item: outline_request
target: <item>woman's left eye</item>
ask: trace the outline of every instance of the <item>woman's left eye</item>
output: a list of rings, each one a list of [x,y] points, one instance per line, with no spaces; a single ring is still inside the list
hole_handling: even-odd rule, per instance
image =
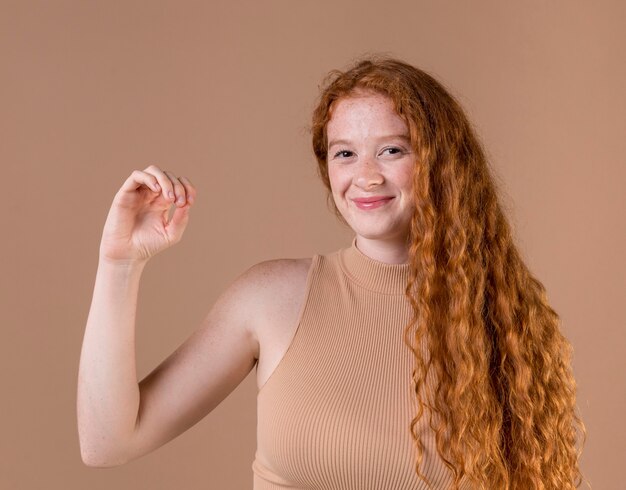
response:
[[[384,152],[388,150],[392,151],[391,155],[392,154],[395,154],[400,153],[403,151],[399,148],[395,147],[388,147],[390,148],[386,148],[382,151]]]

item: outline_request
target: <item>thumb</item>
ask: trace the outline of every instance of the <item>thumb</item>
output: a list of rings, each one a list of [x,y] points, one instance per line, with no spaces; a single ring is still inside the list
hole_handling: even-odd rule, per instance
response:
[[[183,207],[176,207],[172,216],[167,226],[169,234],[173,239],[179,240],[181,237],[188,223],[189,217],[190,204],[186,203]]]

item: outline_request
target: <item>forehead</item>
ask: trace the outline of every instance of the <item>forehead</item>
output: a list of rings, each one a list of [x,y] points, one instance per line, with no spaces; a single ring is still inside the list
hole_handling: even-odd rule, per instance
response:
[[[327,134],[339,132],[361,134],[373,133],[377,134],[391,132],[399,134],[408,133],[408,129],[403,119],[396,113],[392,99],[385,95],[371,91],[365,92],[361,91],[336,100],[331,107],[330,116],[327,126]]]

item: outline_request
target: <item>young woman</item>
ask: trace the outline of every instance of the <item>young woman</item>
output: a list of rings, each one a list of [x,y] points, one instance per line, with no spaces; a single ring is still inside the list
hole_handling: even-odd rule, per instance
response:
[[[181,240],[197,191],[188,179],[154,166],[132,172],[115,196],[103,230],[94,294],[82,347],[78,386],[78,423],[83,461],[90,466],[120,465],[154,450],[195,424],[223,400],[256,366],[258,388],[258,447],[253,466],[255,490],[284,488],[331,489],[572,489],[580,485],[576,429],[586,430],[576,413],[575,383],[570,365],[571,347],[560,331],[558,316],[547,302],[544,287],[527,269],[515,246],[482,149],[461,107],[440,83],[423,71],[393,58],[365,58],[344,72],[333,70],[324,82],[312,122],[313,147],[321,179],[329,192],[336,215],[355,232],[352,244],[333,253],[301,259],[268,260],[251,267],[233,282],[216,301],[200,328],[141,382],[136,381],[134,334],[137,293],[142,270],[152,256]],[[176,205],[171,221],[167,221],[168,208]]]

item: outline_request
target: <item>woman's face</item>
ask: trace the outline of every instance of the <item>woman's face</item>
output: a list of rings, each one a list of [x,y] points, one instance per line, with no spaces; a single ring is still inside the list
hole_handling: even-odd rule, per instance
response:
[[[394,110],[392,101],[388,97],[372,92],[361,92],[335,102],[331,118],[327,124],[328,154],[328,173],[334,201],[341,214],[357,235],[368,240],[378,240],[405,244],[414,207],[412,188],[412,175],[415,163],[415,156],[412,151],[407,125]]]

